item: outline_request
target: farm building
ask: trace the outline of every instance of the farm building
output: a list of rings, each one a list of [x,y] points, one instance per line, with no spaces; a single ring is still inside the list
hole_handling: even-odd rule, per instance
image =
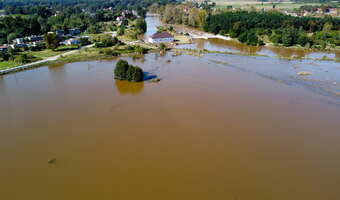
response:
[[[172,42],[174,41],[174,37],[170,34],[166,32],[162,32],[164,33],[156,33],[150,36],[148,40],[149,40],[150,43],[165,43]]]

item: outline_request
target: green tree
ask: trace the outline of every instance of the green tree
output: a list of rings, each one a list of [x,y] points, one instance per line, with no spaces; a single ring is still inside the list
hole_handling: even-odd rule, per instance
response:
[[[296,43],[302,46],[304,46],[309,42],[309,38],[308,38],[307,34],[302,32],[303,33],[299,33],[297,40],[297,41]]]
[[[91,25],[89,26],[87,30],[87,32],[93,34],[97,34],[101,32],[100,30],[100,26],[96,23],[97,24]]]
[[[159,45],[159,49],[162,51],[165,51],[166,49],[166,45],[164,43],[160,43]]]
[[[17,39],[17,34],[15,33],[11,33],[9,34],[8,34],[7,38],[7,42],[9,43],[13,43],[12,42],[16,37]]]
[[[124,35],[125,31],[125,30],[124,26],[122,26],[118,29],[117,34],[119,36]]]
[[[136,66],[129,65],[129,67],[126,73],[127,79],[129,81],[134,82],[138,82],[143,81],[144,75],[143,70],[140,68]]]
[[[147,30],[147,25],[144,19],[140,18],[139,17],[136,21],[135,27],[136,27],[138,33],[141,34],[146,32]]]
[[[22,55],[19,55],[15,58],[15,62],[22,64],[28,63],[29,62],[28,55],[26,54],[20,54]]]
[[[143,70],[139,67],[137,66],[129,65],[127,61],[123,60],[119,60],[116,65],[116,67],[114,71],[114,75],[115,79],[122,80],[126,80],[132,82],[139,82],[144,80],[144,74]]]
[[[49,34],[45,34],[44,37],[44,41],[46,45],[47,48],[49,49],[53,49],[53,50],[57,48],[58,48],[59,44],[59,40],[56,34],[52,33],[47,33]]]
[[[10,57],[9,53],[5,51],[0,51],[0,58],[4,60],[4,61],[8,61]]]
[[[119,60],[116,64],[116,69],[115,67],[114,73],[115,79],[122,80],[126,80],[127,76],[126,78],[126,73],[129,68],[129,65],[127,61],[125,60]]]

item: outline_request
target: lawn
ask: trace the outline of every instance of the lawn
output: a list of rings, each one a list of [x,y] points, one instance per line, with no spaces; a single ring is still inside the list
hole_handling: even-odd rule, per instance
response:
[[[57,51],[53,51],[49,49],[45,49],[47,50],[37,51],[29,51],[28,53],[32,55],[33,56],[44,59],[45,58],[46,58],[58,55],[64,53],[64,52]]]
[[[70,46],[62,46],[58,47],[55,51],[48,49],[47,49],[40,51],[30,51],[26,52],[33,56],[39,58],[43,59],[46,58],[56,56],[71,50],[78,49],[78,46],[76,45],[72,45]]]
[[[18,64],[13,61],[1,61],[0,64],[0,70],[3,70],[11,68],[16,67]]]
[[[79,47],[77,46],[61,46],[56,50],[58,51],[53,51],[49,49],[47,49],[40,51],[30,51],[22,52],[18,53],[18,55],[27,53],[28,55],[29,63],[44,59],[50,57],[56,56],[64,53],[70,50],[76,49]],[[21,65],[23,65],[14,61],[4,61],[0,60],[0,70],[2,70],[11,68]]]

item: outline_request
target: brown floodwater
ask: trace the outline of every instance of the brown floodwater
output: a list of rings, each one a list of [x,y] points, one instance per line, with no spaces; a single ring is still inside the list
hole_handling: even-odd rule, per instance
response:
[[[1,199],[12,200],[76,200],[110,199],[129,200],[191,199],[200,200],[223,199],[238,200],[320,200],[340,198],[340,100],[338,96],[325,93],[317,86],[295,76],[295,66],[302,68],[317,68],[326,67],[335,71],[324,80],[339,79],[338,64],[329,62],[319,62],[312,66],[307,62],[288,61],[270,58],[210,54],[200,57],[185,55],[173,57],[169,53],[163,57],[153,54],[146,55],[143,61],[127,59],[134,64],[141,66],[149,75],[163,78],[159,83],[130,83],[114,80],[112,74],[116,60],[71,63],[63,66],[47,66],[0,77],[0,189]],[[51,159],[57,159],[53,165],[47,162]],[[340,88],[331,88],[336,91]]]
[[[238,42],[234,40],[225,40],[218,38],[210,38],[208,39],[198,38],[193,40],[193,44],[187,44],[177,45],[176,48],[193,49],[201,49],[201,50],[205,49],[210,51],[233,52],[238,53],[255,54],[271,56],[289,57],[290,58],[296,57],[315,58],[321,59],[322,58],[329,58],[331,59],[340,58],[340,50],[324,51],[319,51],[310,49],[294,48],[287,48],[271,46],[251,46]]]

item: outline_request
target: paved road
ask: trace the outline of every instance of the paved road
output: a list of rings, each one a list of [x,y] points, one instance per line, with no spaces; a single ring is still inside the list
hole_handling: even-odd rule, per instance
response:
[[[45,59],[30,63],[19,66],[12,68],[4,70],[0,70],[0,75],[6,74],[11,72],[28,68],[35,65],[40,64],[51,61],[54,61],[58,59],[62,56],[65,56],[73,54],[78,52],[82,49],[92,47],[95,45],[93,44],[89,45],[88,45],[75,50],[70,51],[59,55],[46,58]]]

